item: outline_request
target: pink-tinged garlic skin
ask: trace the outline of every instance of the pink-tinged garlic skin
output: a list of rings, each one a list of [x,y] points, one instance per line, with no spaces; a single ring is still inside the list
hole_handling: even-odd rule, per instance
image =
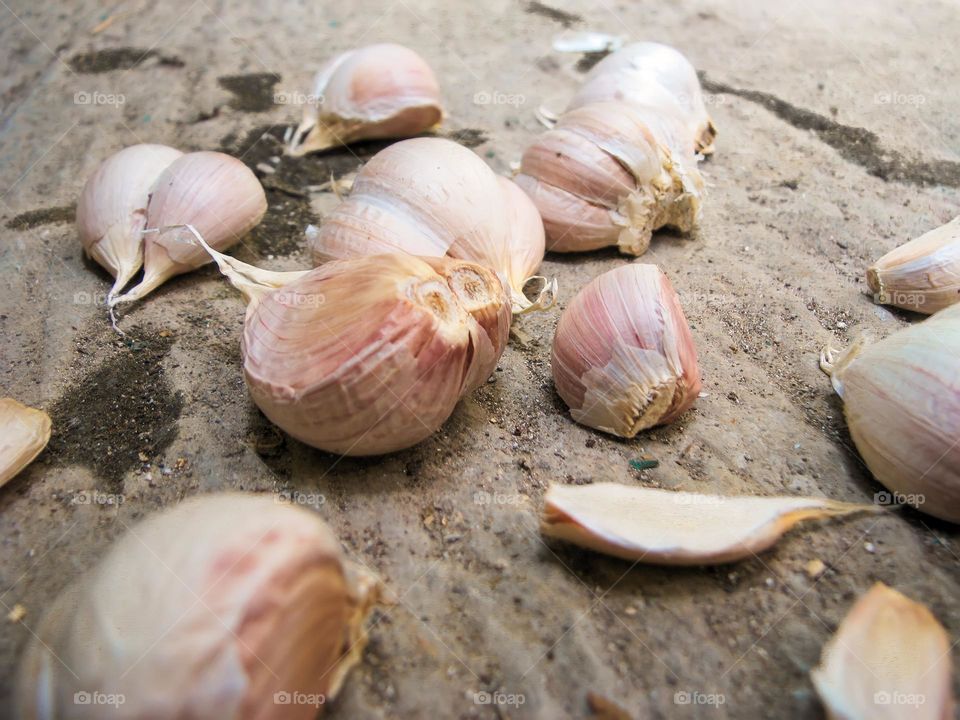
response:
[[[281,720],[314,718],[318,708],[306,703],[277,703],[276,693],[311,695],[325,703],[336,695],[349,668],[357,662],[366,640],[362,621],[377,598],[378,584],[345,561],[333,533],[316,513],[281,502],[270,496],[229,493],[196,497],[144,520],[115,543],[98,565],[67,588],[47,612],[21,664],[18,691],[19,711],[24,720],[176,719]],[[76,692],[122,697],[122,702],[75,703]]]
[[[694,343],[677,296],[667,277],[655,265],[631,264],[604,273],[582,289],[561,316],[553,342],[552,371],[557,392],[570,408],[572,418],[581,424],[630,439],[643,429],[672,422],[692,405],[699,394],[701,384]]]
[[[528,278],[535,275],[541,264],[545,253],[545,230],[539,212],[527,194],[508,178],[498,176],[498,181],[504,194],[507,208],[507,221],[511,237],[509,251],[511,259],[510,266],[510,287],[522,287]]]
[[[248,310],[243,337],[244,374],[253,399],[269,419],[297,439],[328,452],[350,455],[376,455],[410,447],[436,431],[447,419],[462,396],[484,382],[493,371],[509,337],[510,304],[498,276],[481,266],[448,258],[419,258],[395,253],[328,263],[262,298]]]

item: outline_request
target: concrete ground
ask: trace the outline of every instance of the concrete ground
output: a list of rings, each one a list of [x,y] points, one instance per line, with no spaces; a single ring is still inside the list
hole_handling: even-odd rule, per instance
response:
[[[638,566],[541,540],[536,525],[543,491],[550,482],[614,481],[697,491],[812,494],[868,503],[880,488],[859,461],[828,380],[817,368],[817,352],[828,342],[843,347],[862,331],[882,337],[916,318],[874,306],[865,292],[864,269],[872,259],[960,213],[960,97],[951,89],[960,71],[960,11],[954,2],[653,2],[549,0],[549,8],[512,2],[388,1],[253,3],[224,0],[59,3],[0,0],[0,390],[51,413],[55,430],[49,450],[0,492],[0,609],[25,608],[22,622],[0,621],[0,714],[7,717],[19,655],[58,590],[94,563],[115,536],[144,514],[198,493],[235,489],[323,494],[319,510],[339,534],[349,555],[378,571],[401,602],[377,617],[365,658],[327,712],[339,718],[588,717],[587,693],[602,695],[638,718],[822,718],[808,673],[854,599],[878,579],[927,604],[953,637],[960,638],[960,538],[955,528],[913,512],[802,526],[758,559],[718,568],[672,569]],[[254,408],[241,380],[238,342],[244,304],[211,267],[177,279],[122,317],[126,341],[112,332],[97,301],[108,288],[107,275],[82,257],[71,210],[84,180],[102,159],[125,145],[146,141],[233,152],[252,165],[268,161],[296,109],[272,102],[274,94],[308,92],[310,76],[328,55],[362,44],[391,40],[416,48],[434,66],[444,90],[447,128],[503,173],[539,131],[535,108],[561,109],[582,78],[581,57],[552,52],[551,40],[569,26],[674,44],[704,73],[709,106],[719,131],[716,155],[703,166],[710,188],[699,230],[688,237],[659,233],[645,259],[660,264],[679,291],[698,346],[706,396],[676,424],[623,442],[573,424],[551,386],[548,351],[559,312],[585,281],[626,261],[614,252],[547,258],[542,273],[560,280],[560,308],[520,322],[531,342],[509,347],[492,382],[465,400],[438,434],[408,451],[377,459],[341,459],[306,447],[276,431]],[[265,177],[271,209],[264,224],[235,252],[241,258],[274,268],[308,267],[299,232],[331,206],[333,196],[304,188],[353,170],[376,146],[292,163]],[[659,459],[659,468],[640,473],[628,464],[643,454]],[[94,491],[117,502],[77,504],[78,493]],[[816,558],[829,568],[818,581],[803,571]],[[497,691],[503,705],[476,703],[475,693]],[[697,695],[723,697],[720,705],[684,703]]]

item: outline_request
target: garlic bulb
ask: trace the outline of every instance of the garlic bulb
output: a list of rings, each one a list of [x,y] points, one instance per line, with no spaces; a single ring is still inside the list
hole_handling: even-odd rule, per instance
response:
[[[543,256],[543,235],[530,205],[519,198],[506,179],[499,179],[475,153],[450,140],[435,138],[416,138],[393,144],[375,155],[358,173],[349,196],[326,217],[320,228],[308,227],[307,241],[316,263],[364,255],[402,252],[419,256],[450,257],[472,261],[496,271],[510,292],[514,311],[519,312],[550,306],[555,285],[545,288],[545,296],[532,303],[522,294],[527,272],[534,272]]]
[[[114,299],[113,304],[141,299],[173,276],[191,271],[211,261],[207,253],[194,242],[190,233],[182,227],[168,228],[189,224],[195,227],[215,249],[225,249],[233,245],[261,221],[267,207],[265,193],[255,175],[239,160],[223,153],[203,151],[183,155],[170,164],[155,181],[147,208],[144,254],[144,275],[142,281],[126,293]]]
[[[960,216],[952,221],[898,247],[877,260],[867,271],[867,280],[877,302],[931,315],[943,308],[960,301]]]
[[[49,441],[51,433],[51,419],[45,412],[26,406],[11,398],[2,398],[0,402],[0,486],[4,485],[34,460],[45,447]]]
[[[129,718],[309,719],[316,716],[318,708],[337,694],[349,669],[358,662],[366,641],[364,619],[378,599],[379,585],[370,575],[345,560],[335,536],[318,515],[267,496],[232,493],[191,498],[142,522],[115,543],[96,567],[67,588],[48,611],[21,663],[18,691],[19,715],[26,720]]]
[[[162,145],[138,144],[121,150],[104,161],[87,181],[78,200],[76,221],[79,237],[86,254],[110,272],[116,280],[108,295],[108,303],[126,286],[141,267],[143,260],[143,230],[146,225],[146,210],[151,189],[160,173],[183,154],[179,151]]]
[[[960,305],[952,305],[920,323],[898,331],[881,341],[868,346],[862,338],[837,358],[829,347],[821,357],[821,367],[830,375],[834,388],[843,400],[845,414],[850,433],[865,463],[877,480],[891,492],[893,502],[912,505],[923,512],[956,523],[960,520],[960,395]]]
[[[579,423],[626,438],[634,437],[641,430],[673,421],[693,404],[700,391],[700,377],[694,344],[677,296],[670,282],[656,265],[630,264],[607,272],[591,281],[576,295],[560,318],[553,343],[552,370],[557,392],[570,409],[572,418]]]
[[[668,225],[688,232],[698,218],[704,183],[692,151],[682,140],[685,130],[666,116],[658,116],[626,104],[596,103],[566,112],[554,128],[541,135],[524,153],[516,182],[531,198],[541,214],[547,234],[547,250],[562,252],[590,250],[613,245],[626,254],[639,255],[647,250],[653,231]]]
[[[601,60],[587,75],[584,83],[569,105],[568,110],[599,102],[617,101],[652,109],[661,114],[669,114],[681,119],[693,144],[689,149],[705,154],[712,153],[716,129],[706,110],[701,86],[695,69],[682,53],[671,47],[653,42],[639,42],[630,44]]]
[[[395,44],[377,44],[343,53],[330,60],[316,75],[310,103],[304,107],[303,119],[291,138],[287,152],[296,156],[364,139],[408,137],[421,133],[440,123],[443,114],[438,83],[430,66],[414,50]]]

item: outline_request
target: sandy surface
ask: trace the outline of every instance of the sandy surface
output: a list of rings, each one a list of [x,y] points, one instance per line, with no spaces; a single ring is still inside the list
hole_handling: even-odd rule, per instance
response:
[[[536,522],[542,495],[549,482],[615,481],[699,491],[814,494],[867,503],[879,489],[853,452],[838,402],[815,362],[821,345],[846,345],[860,330],[883,337],[912,319],[874,306],[864,291],[863,269],[871,259],[959,213],[960,97],[949,89],[960,70],[955,42],[960,20],[956,4],[846,3],[821,0],[772,9],[769,4],[553,2],[580,21],[531,13],[518,3],[387,2],[247,4],[228,0],[160,3],[8,3],[0,7],[0,123],[0,389],[53,415],[55,440],[35,464],[0,492],[0,611],[23,604],[24,621],[0,623],[0,713],[6,717],[18,656],[56,592],[95,562],[111,540],[144,514],[193,494],[231,489],[323,494],[320,512],[339,533],[349,554],[380,573],[402,602],[377,618],[365,659],[330,709],[332,717],[585,717],[587,692],[600,693],[640,717],[821,717],[807,672],[855,597],[879,579],[928,604],[954,637],[960,638],[957,530],[913,512],[804,526],[760,558],[721,568],[672,570],[637,566],[540,540]],[[83,258],[69,217],[82,182],[104,156],[137,141],[164,142],[184,149],[223,148],[259,163],[279,149],[263,132],[296,119],[294,108],[269,104],[273,92],[306,92],[311,74],[326,56],[361,43],[393,39],[413,46],[433,64],[444,88],[448,131],[460,132],[497,171],[505,172],[540,128],[533,115],[540,104],[560,110],[579,82],[578,57],[549,50],[564,24],[675,44],[707,75],[711,111],[720,132],[716,155],[704,167],[710,188],[699,230],[687,238],[659,233],[645,259],[660,264],[680,292],[699,350],[706,396],[676,424],[625,443],[572,424],[551,386],[548,349],[559,310],[522,321],[531,345],[509,347],[492,381],[461,404],[442,431],[413,449],[375,460],[338,459],[283,437],[255,410],[238,370],[241,299],[209,268],[173,281],[121,319],[131,339],[120,341],[92,300],[106,292],[108,276]],[[306,267],[298,231],[332,204],[330,194],[301,197],[304,186],[356,168],[358,157],[343,153],[283,166],[271,181],[269,222],[235,251],[240,258],[276,268]],[[587,279],[626,261],[612,252],[547,258],[543,273],[560,279],[562,307]],[[475,704],[479,690],[524,696],[523,706]],[[75,504],[79,492],[123,496],[120,504]],[[720,706],[681,704],[693,693],[724,695]],[[628,464],[645,453],[660,460],[660,468],[639,473]],[[512,95],[513,104],[477,104],[476,93]],[[802,570],[814,558],[830,569],[815,583]],[[114,13],[108,28],[90,31]]]

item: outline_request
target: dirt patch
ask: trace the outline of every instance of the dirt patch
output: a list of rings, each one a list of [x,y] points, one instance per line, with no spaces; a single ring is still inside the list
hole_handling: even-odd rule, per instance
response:
[[[73,223],[76,216],[76,204],[49,208],[43,208],[24,212],[17,215],[6,223],[6,228],[14,230],[25,230],[48,224]]]
[[[271,110],[274,105],[274,87],[281,79],[280,75],[273,73],[252,73],[250,74],[223,76],[218,78],[218,84],[234,96],[229,103],[233,109],[243,112],[263,112]]]
[[[525,11],[530,14],[538,15],[559,23],[566,28],[582,21],[582,16],[557,9],[535,0],[526,4]]]
[[[440,136],[458,143],[465,147],[473,149],[487,142],[490,139],[485,130],[473,128],[467,128],[459,130],[452,130]]]
[[[154,49],[145,49],[129,47],[122,47],[87,52],[74,55],[67,63],[74,72],[82,74],[98,74],[118,70],[124,70],[136,67],[151,59],[155,59],[159,65],[178,68],[184,67],[185,63],[179,57],[163,55]]]
[[[578,72],[585,73],[592,69],[593,67],[608,55],[611,53],[608,49],[603,51],[584,53],[582,57],[576,62],[575,68]]]

